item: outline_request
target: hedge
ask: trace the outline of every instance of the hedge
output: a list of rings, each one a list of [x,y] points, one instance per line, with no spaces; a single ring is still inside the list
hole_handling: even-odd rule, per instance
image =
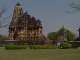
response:
[[[10,43],[11,44],[6,44],[5,47],[5,49],[13,50],[18,49],[26,49],[27,47],[27,45],[21,45]]]
[[[31,44],[30,49],[57,49],[57,46],[53,45],[55,46],[51,46],[39,45],[32,45]]]
[[[62,42],[61,45],[62,49],[68,49],[72,47],[72,45],[71,44],[66,42]]]

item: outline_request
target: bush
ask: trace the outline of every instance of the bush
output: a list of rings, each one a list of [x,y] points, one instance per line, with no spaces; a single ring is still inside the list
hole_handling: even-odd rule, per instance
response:
[[[28,47],[25,45],[21,45],[15,44],[9,43],[11,44],[6,44],[5,47],[5,49],[13,50],[18,49],[26,49]]]
[[[30,49],[57,49],[57,46],[51,46],[39,45],[32,45],[31,44]]]
[[[24,45],[29,45],[26,43],[24,43]]]
[[[26,43],[25,43],[22,45],[10,43],[5,45],[5,49],[13,50],[18,49],[26,49],[28,47],[31,49],[57,49],[57,46],[56,45],[52,46],[49,46],[45,45],[47,46],[43,45],[29,45]]]
[[[10,50],[14,49],[15,45],[11,43],[12,44],[6,44],[5,47],[7,49],[12,49]]]
[[[65,49],[71,48],[73,46],[71,44],[66,42],[62,42],[61,45],[62,48]]]
[[[25,45],[19,45],[17,49],[26,49],[28,47]]]

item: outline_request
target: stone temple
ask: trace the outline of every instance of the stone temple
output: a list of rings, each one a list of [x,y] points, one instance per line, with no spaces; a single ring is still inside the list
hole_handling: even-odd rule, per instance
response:
[[[24,13],[22,8],[19,2],[18,1],[14,9],[12,20],[10,23],[9,28],[9,39],[12,40],[44,40],[45,38],[42,32],[42,28],[43,28],[40,20],[39,19],[35,19],[35,17],[31,17],[28,13],[27,11]]]
[[[64,29],[64,25],[61,29],[61,40],[63,41],[67,41],[67,33],[65,27]]]
[[[59,41],[67,41],[67,33],[65,27],[64,29],[64,25],[60,30],[61,30],[60,35],[58,38]]]

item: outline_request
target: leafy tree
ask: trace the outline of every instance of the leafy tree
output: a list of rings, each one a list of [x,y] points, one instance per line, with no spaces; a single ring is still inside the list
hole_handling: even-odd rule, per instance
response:
[[[67,40],[70,41],[75,40],[75,36],[74,35],[71,31],[67,30],[66,29],[67,35]]]
[[[52,40],[57,40],[57,32],[51,32],[48,34],[48,38]]]
[[[60,30],[56,32],[51,32],[47,34],[49,35],[47,35],[49,39],[54,40],[58,40],[58,38],[61,34],[61,28]],[[75,40],[75,38],[74,34],[70,31],[66,29],[67,36],[67,40],[70,41]]]
[[[7,40],[9,38],[6,36],[0,35],[0,40]]]

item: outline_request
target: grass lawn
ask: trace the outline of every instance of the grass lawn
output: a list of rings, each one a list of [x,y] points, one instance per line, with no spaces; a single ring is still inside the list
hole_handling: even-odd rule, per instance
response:
[[[0,60],[80,60],[80,49],[63,49],[65,50],[61,49],[33,49],[19,50],[5,50],[5,48],[0,47]]]

